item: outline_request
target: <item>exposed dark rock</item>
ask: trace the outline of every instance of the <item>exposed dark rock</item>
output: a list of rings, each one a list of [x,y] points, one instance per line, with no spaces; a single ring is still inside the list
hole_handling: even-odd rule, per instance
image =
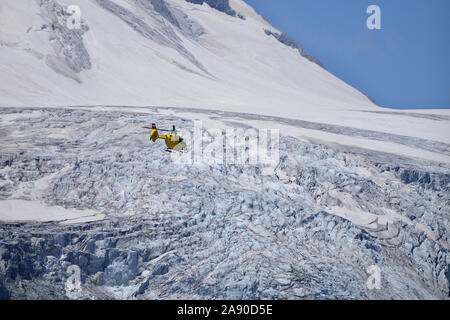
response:
[[[172,13],[168,7],[164,0],[153,0],[149,1],[151,2],[155,10],[165,18],[171,23],[176,26],[176,27],[181,28],[176,18]]]
[[[323,63],[310,54],[304,50],[301,44],[284,33],[277,33],[266,29],[266,30],[263,31],[269,36],[273,36],[280,42],[290,47],[298,50],[301,56],[305,57],[306,58],[310,61],[315,63],[321,67],[325,69]]]
[[[220,11],[225,13],[231,16],[236,16],[236,12],[231,8],[229,4],[229,0],[185,0],[188,2],[201,5],[206,2],[209,6]]]
[[[448,282],[449,294],[448,296],[450,297],[450,265],[448,265],[447,268],[447,270],[445,274],[446,277]]]
[[[0,300],[9,300],[10,298],[10,294],[7,288],[0,282]]]

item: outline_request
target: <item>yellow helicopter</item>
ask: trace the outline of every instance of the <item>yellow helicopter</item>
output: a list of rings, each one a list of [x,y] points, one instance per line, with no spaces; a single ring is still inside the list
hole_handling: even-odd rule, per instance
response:
[[[146,129],[151,129],[150,138],[151,141],[155,142],[159,139],[163,139],[165,142],[168,149],[167,151],[173,150],[180,151],[187,151],[187,145],[183,142],[183,138],[179,136],[176,132],[175,125],[173,125],[173,129],[171,130],[161,129],[157,129],[156,124],[152,122],[152,126],[151,128],[147,127],[142,127]],[[167,132],[171,132],[169,133],[164,135],[160,135],[158,131]]]

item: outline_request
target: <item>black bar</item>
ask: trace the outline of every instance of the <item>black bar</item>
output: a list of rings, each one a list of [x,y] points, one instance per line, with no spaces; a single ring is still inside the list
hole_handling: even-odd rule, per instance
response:
[[[412,316],[425,308],[432,308],[433,312],[438,312],[438,307],[446,308],[449,301],[333,301],[265,301],[215,300],[211,301],[199,300],[145,300],[132,301],[126,300],[90,301],[84,300],[82,301],[0,301],[0,309],[5,316],[9,310],[17,317],[22,312],[33,310],[36,314],[47,313],[51,310],[63,310],[65,314],[69,314],[75,317],[85,317],[90,310],[110,312],[117,316],[123,316],[125,320],[131,320],[131,313],[144,319],[262,319],[306,319],[311,318],[318,319],[322,316],[330,316],[330,312],[333,317],[353,317],[357,318],[381,315],[397,307],[403,319],[406,316]]]

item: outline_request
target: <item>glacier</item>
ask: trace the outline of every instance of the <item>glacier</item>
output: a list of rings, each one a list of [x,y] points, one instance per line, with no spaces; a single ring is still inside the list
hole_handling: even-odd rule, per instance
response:
[[[7,298],[88,299],[433,299],[446,299],[449,293],[449,164],[352,147],[331,145],[280,134],[280,160],[272,174],[262,174],[260,165],[220,164],[175,164],[162,145],[152,144],[143,126],[155,121],[162,126],[193,127],[193,118],[177,116],[176,108],[142,108],[133,111],[106,107],[92,108],[0,108],[1,118],[10,120],[0,122],[2,149],[0,167],[0,200],[39,201],[43,207],[93,212],[94,219],[72,216],[36,221],[32,214],[23,221],[3,221],[0,226],[1,292]],[[187,110],[225,123],[227,127],[240,127],[237,114],[202,110]],[[68,267],[77,265],[83,277],[80,291],[67,291],[66,284]],[[380,290],[369,290],[367,268],[373,265],[380,267],[382,277]],[[261,116],[245,114],[248,122]],[[358,135],[357,130],[341,135]]]

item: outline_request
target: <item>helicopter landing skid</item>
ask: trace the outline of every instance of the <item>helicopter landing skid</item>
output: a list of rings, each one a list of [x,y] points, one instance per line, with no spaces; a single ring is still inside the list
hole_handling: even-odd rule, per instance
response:
[[[167,148],[166,147],[165,151],[171,153],[175,152],[180,153],[186,153],[189,151],[181,150],[175,150]]]

